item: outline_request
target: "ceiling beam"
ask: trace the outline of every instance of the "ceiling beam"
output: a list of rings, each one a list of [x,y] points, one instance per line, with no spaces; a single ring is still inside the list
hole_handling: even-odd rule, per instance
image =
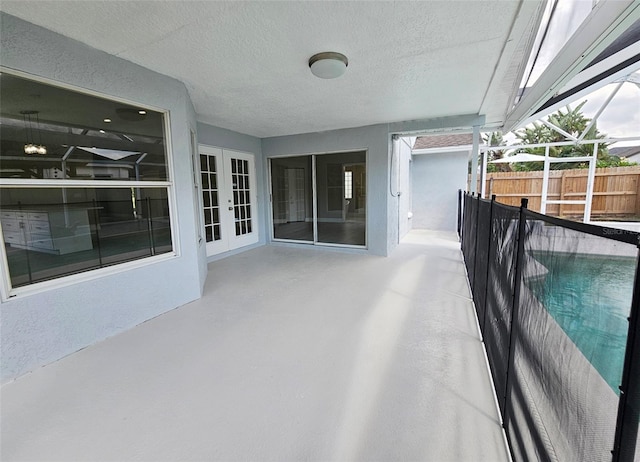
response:
[[[389,133],[402,135],[421,134],[428,132],[443,132],[455,130],[460,131],[472,132],[474,126],[483,126],[485,122],[485,116],[477,114],[467,114],[465,115],[449,116],[443,117],[415,120],[392,123],[388,124]]]

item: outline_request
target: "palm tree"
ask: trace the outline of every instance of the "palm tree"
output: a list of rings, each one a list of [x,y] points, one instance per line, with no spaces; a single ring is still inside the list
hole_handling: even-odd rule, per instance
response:
[[[501,132],[490,132],[482,136],[483,141],[490,146],[494,146],[499,147],[506,146],[506,143]],[[488,161],[498,160],[504,158],[505,152],[503,149],[491,149],[487,151]],[[511,171],[509,164],[487,164],[487,172]]]
[[[583,114],[582,109],[586,100],[573,109],[568,105],[564,111],[561,109],[547,117],[547,121],[571,135],[577,138],[582,134],[592,120]],[[552,142],[571,141],[566,136],[542,123],[534,122],[531,126],[515,132],[518,141],[523,144],[535,144]],[[549,148],[550,157],[580,157],[592,155],[593,151],[593,144],[579,144],[563,146],[553,146]],[[567,163],[551,163],[551,168],[557,170],[588,167],[588,163],[565,162]],[[521,171],[542,170],[544,166],[543,162],[514,164],[514,169]],[[598,148],[597,159],[606,163],[611,160],[608,151],[607,143],[599,143]],[[605,134],[599,132],[595,123],[589,129],[584,138],[589,140],[606,138]],[[545,147],[523,149],[519,151],[544,155]]]

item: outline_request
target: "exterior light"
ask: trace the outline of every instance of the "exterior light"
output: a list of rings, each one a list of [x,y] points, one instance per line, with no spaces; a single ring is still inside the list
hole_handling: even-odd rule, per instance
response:
[[[323,52],[312,56],[309,60],[309,66],[313,74],[317,77],[324,79],[333,79],[339,77],[345,73],[348,65],[348,60],[346,56],[340,53],[334,52]]]

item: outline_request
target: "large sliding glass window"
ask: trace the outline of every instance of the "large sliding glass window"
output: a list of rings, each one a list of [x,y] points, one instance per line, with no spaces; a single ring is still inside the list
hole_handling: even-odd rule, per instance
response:
[[[271,159],[272,210],[274,239],[361,247],[366,245],[366,152],[350,152],[345,153],[278,158]]]
[[[316,156],[317,219],[317,242],[324,243],[364,246],[366,242],[366,154],[363,152],[331,154]]]
[[[0,132],[0,222],[4,244],[2,251],[12,288],[151,256],[173,252],[169,206],[169,187],[165,135],[165,115],[161,112],[61,88],[3,72],[0,76],[1,119]]]

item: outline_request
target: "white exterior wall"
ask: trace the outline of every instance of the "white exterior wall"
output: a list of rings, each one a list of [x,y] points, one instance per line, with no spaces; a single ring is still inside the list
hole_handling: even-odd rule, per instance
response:
[[[399,189],[400,195],[398,198],[399,205],[398,216],[399,239],[402,239],[409,231],[412,227],[412,219],[410,215],[412,212],[412,181],[411,177],[412,159],[411,149],[414,139],[406,138],[400,138],[398,145],[398,163]]]
[[[412,225],[413,229],[428,229],[433,230],[456,231],[457,225],[457,205],[458,189],[466,190],[469,151],[454,152],[414,155],[412,165],[412,184],[413,188],[412,207],[413,212]]]
[[[124,271],[115,266],[109,269],[111,273],[90,279],[28,295],[23,295],[8,299],[0,304],[1,330],[1,381],[5,382],[163,313],[200,297],[206,274],[206,267],[204,243],[198,243],[197,239],[190,142],[190,130],[196,131],[195,113],[184,84],[3,13],[1,17],[2,66],[33,75],[146,105],[165,109],[170,111],[171,159],[174,185],[172,191],[177,206],[174,210],[174,233],[178,256]]]

